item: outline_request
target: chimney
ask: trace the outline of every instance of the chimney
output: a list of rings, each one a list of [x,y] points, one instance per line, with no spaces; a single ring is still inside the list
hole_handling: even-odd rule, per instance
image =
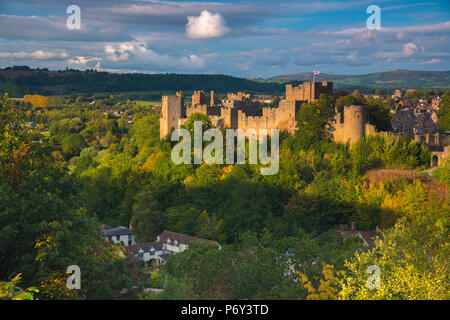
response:
[[[132,223],[129,224],[129,228],[132,232]]]
[[[355,222],[351,222],[351,232],[354,233],[356,232],[356,223]]]
[[[106,229],[106,225],[104,224],[102,224],[102,231],[103,233]]]

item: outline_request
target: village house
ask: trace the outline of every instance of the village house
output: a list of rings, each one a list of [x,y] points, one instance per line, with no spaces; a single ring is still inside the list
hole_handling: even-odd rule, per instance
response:
[[[103,236],[106,241],[112,241],[117,244],[121,243],[125,246],[129,246],[135,244],[135,242],[134,238],[132,234],[132,227],[128,228],[123,226],[119,226],[114,228],[107,227],[109,226],[102,225],[103,232]]]
[[[439,127],[437,115],[435,111],[431,110],[418,108],[413,109],[407,108],[396,111],[392,121],[393,132],[395,133],[413,135],[434,134],[439,131]]]
[[[150,242],[138,244],[134,244],[126,248],[136,259],[140,263],[145,266],[165,264],[170,256],[174,254],[180,253],[187,249],[190,243],[195,242],[213,243],[217,244],[220,249],[222,247],[216,242],[211,240],[189,236],[189,235],[182,234],[165,230],[159,235],[157,237],[155,242]]]
[[[432,108],[436,110],[438,110],[439,109],[441,97],[439,96],[434,96],[432,99],[431,109]]]

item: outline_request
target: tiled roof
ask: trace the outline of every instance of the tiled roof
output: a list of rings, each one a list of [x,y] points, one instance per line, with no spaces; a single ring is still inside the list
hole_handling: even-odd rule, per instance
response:
[[[166,243],[169,238],[172,242],[176,240],[179,244],[188,244],[193,241],[211,242],[215,242],[214,241],[206,239],[198,238],[183,234],[173,232],[165,230],[159,236],[159,242]]]
[[[136,254],[137,253],[142,249],[145,252],[149,252],[151,248],[154,248],[156,252],[157,251],[161,251],[162,249],[162,243],[158,242],[148,242],[146,243],[136,244],[128,246],[127,249],[128,250]]]
[[[378,236],[378,238],[382,239],[382,236],[375,230],[366,231],[356,230],[353,231],[349,229],[347,225],[336,225],[329,229],[329,231],[336,231],[340,233],[344,239],[352,237],[356,237],[359,236],[370,246],[374,246]]]
[[[129,228],[121,226],[118,226],[118,227],[110,229],[108,229],[104,231],[104,235],[107,237],[110,236],[127,235],[132,234],[131,230]]]
[[[171,255],[172,254],[167,253],[165,254],[163,254],[159,256],[162,260],[167,261],[168,259]]]
[[[373,230],[371,231],[358,231],[357,234],[359,233],[365,242],[370,246],[374,246],[375,244],[376,239],[378,235],[377,231]]]

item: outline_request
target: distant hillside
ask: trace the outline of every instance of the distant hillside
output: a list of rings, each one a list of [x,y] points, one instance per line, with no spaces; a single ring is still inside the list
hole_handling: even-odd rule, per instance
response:
[[[49,71],[45,69],[36,70],[27,69],[23,71],[24,66],[19,69],[8,68],[8,70],[0,69],[0,92],[8,92],[15,96],[21,96],[25,94],[60,95],[87,93],[152,92],[156,95],[160,92],[174,92],[180,90],[186,91],[199,90],[213,90],[218,93],[243,91],[255,93],[284,94],[284,86],[281,82],[273,81],[257,81],[224,75],[192,74],[119,74],[103,72],[70,70],[58,71]]]
[[[285,83],[299,83],[312,80],[312,73],[303,73],[279,76],[269,79],[244,79],[226,75],[214,74],[121,74],[102,72],[97,72],[93,70],[83,71],[69,69],[57,71],[50,71],[46,69],[32,69],[26,66],[14,66],[0,70],[0,93],[8,92],[12,97],[21,97],[25,94],[58,95],[69,95],[101,93],[146,93],[150,99],[155,99],[162,94],[174,93],[179,90],[190,92],[196,90],[214,91],[220,93],[243,91],[255,94],[260,93],[264,94],[283,95],[285,91]],[[334,82],[334,90],[350,92],[357,88],[361,93],[372,93],[377,87],[392,91],[397,88],[435,89],[450,90],[450,71],[441,72],[429,71],[418,71],[396,70],[398,71],[381,72],[362,75],[346,75],[320,74],[315,80],[329,80]]]
[[[335,90],[347,90],[360,89],[360,91],[372,91],[377,88],[383,88],[392,90],[398,88],[406,89],[410,88],[423,89],[435,89],[450,90],[450,71],[420,71],[396,70],[394,71],[382,72],[359,75],[348,75],[320,74],[315,80],[328,80],[333,81]],[[282,75],[271,78],[271,80],[286,81],[312,81],[312,73],[300,73],[298,74]]]
[[[304,81],[312,81],[313,79],[313,73],[311,72],[304,72],[306,73],[302,73],[292,74],[282,75],[270,78],[270,80],[274,80],[286,82],[293,81],[303,82]],[[328,80],[333,81],[337,79],[340,79],[348,77],[352,77],[354,76],[346,75],[341,75],[329,74],[321,73],[320,75],[316,75],[316,80]]]

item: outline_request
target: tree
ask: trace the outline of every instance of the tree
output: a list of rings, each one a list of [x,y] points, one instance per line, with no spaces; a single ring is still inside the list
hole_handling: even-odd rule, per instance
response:
[[[66,156],[67,158],[71,158],[72,156],[79,155],[79,154],[83,148],[84,149],[87,145],[83,137],[79,134],[73,133],[63,138],[62,145],[62,150]]]
[[[339,279],[335,275],[334,267],[331,265],[325,265],[323,268],[323,279],[320,280],[320,285],[316,288],[314,288],[313,284],[309,281],[307,276],[300,272],[297,272],[299,278],[300,286],[306,288],[308,292],[306,299],[309,300],[336,300],[338,297],[339,288],[338,290]]]
[[[297,125],[295,135],[297,144],[300,149],[308,150],[314,147],[330,140],[331,138],[331,127],[335,112],[334,107],[334,100],[332,97],[322,94],[318,100],[319,101],[309,102],[302,105],[300,110],[297,115]]]
[[[398,196],[398,208],[403,216],[397,222],[394,227],[383,232],[383,240],[377,242],[376,247],[369,251],[359,254],[346,263],[346,269],[340,284],[342,288],[340,299],[398,299],[402,300],[421,299],[447,299],[450,288],[448,279],[449,257],[448,221],[450,214],[448,191],[443,196],[439,191],[429,192],[417,179],[414,184],[407,186],[404,193]],[[366,286],[368,277],[367,268],[372,265],[377,266],[380,270],[380,288],[375,290]]]
[[[167,220],[166,214],[158,208],[158,204],[150,191],[145,191],[137,195],[135,204],[133,207],[131,222],[138,242],[148,242],[155,241],[156,237],[166,228]]]
[[[99,223],[92,219],[79,204],[78,187],[75,177],[67,174],[67,169],[53,159],[52,154],[54,147],[45,137],[23,125],[21,114],[11,106],[6,96],[0,104],[0,280],[6,280],[20,273],[23,277],[24,287],[33,286],[39,288],[38,298],[117,298],[121,288],[130,288],[137,283],[136,274],[123,256],[118,255],[118,249],[106,242],[101,237]],[[85,280],[81,290],[72,291],[69,295],[60,289],[65,287],[66,273],[67,267],[74,264],[80,266]],[[40,139],[43,143],[32,143]]]
[[[442,95],[440,103],[440,107],[437,113],[438,117],[439,125],[440,129],[444,131],[450,131],[450,91],[448,91]]]
[[[16,286],[20,283],[21,275],[22,274],[18,274],[17,276],[13,278],[10,282],[0,282],[0,300],[33,300],[34,296],[33,292],[38,292],[38,289],[34,288],[35,287],[30,287],[24,290]]]

